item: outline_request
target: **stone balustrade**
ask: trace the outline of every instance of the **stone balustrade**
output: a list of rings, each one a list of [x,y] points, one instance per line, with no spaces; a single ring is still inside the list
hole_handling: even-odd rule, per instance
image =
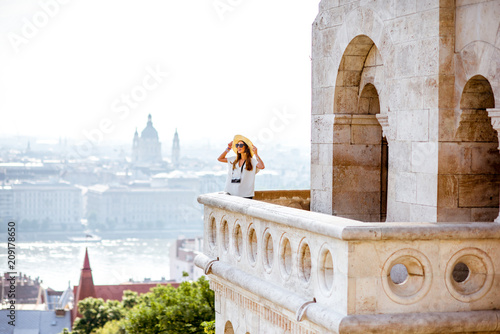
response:
[[[417,333],[429,333],[456,327],[456,332],[475,331],[478,327],[488,333],[500,329],[500,230],[499,223],[366,223],[319,213],[221,194],[205,194],[197,199],[204,205],[204,254],[198,255],[196,263],[210,275],[211,287],[216,291],[216,309],[228,320],[237,315],[239,324],[248,323],[247,332],[262,332],[263,327],[272,332],[279,329],[293,333],[350,332],[396,332],[404,319],[413,319],[409,325]],[[249,317],[255,316],[259,321],[242,320],[241,309]]]

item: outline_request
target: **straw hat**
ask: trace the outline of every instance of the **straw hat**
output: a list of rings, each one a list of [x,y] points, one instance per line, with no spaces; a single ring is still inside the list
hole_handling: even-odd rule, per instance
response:
[[[247,138],[245,136],[239,135],[235,135],[232,145],[232,149],[237,155],[237,150],[235,144],[239,142],[239,141],[243,141],[249,148],[251,153],[252,158],[254,156],[253,147],[254,146],[252,142]]]

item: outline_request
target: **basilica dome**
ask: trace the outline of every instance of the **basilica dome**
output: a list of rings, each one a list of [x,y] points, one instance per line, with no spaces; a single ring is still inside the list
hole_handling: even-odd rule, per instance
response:
[[[148,120],[147,125],[141,133],[141,138],[144,139],[149,139],[158,140],[158,135],[157,130],[153,127],[151,118],[151,114],[148,115]]]

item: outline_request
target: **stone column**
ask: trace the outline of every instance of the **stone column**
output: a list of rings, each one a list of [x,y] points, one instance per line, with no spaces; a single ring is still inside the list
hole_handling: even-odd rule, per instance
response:
[[[487,109],[488,113],[488,115],[491,119],[492,124],[493,128],[497,131],[499,141],[499,145],[498,149],[500,150],[500,109],[496,109],[490,108],[492,109]],[[500,212],[499,215],[495,220],[495,222],[500,223]]]

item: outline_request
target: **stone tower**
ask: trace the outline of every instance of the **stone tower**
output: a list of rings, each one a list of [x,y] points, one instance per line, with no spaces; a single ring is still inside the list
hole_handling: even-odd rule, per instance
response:
[[[178,133],[176,127],[176,129],[173,140],[172,149],[172,163],[175,169],[176,167],[176,170],[179,166],[180,150],[180,145]]]

